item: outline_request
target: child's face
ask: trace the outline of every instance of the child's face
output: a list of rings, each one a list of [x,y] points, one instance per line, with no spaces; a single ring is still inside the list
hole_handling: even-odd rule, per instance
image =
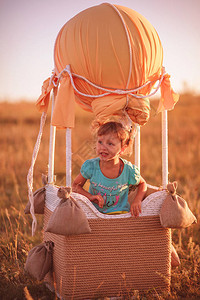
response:
[[[110,133],[105,135],[99,136],[97,137],[96,150],[97,154],[100,158],[101,160],[106,161],[111,160],[115,158],[119,157],[121,150],[122,150],[121,145],[121,141],[115,133]]]

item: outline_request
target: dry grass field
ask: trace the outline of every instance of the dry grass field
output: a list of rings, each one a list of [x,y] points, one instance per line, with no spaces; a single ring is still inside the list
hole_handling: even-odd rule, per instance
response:
[[[24,265],[28,251],[42,240],[42,215],[38,219],[38,228],[35,236],[31,237],[31,217],[23,214],[24,208],[28,200],[26,178],[31,161],[32,153],[38,132],[40,115],[37,111],[33,103],[22,102],[24,103],[0,103],[0,229],[0,299],[14,299],[18,300],[25,299],[56,299],[56,295],[48,291],[42,283],[34,280],[24,273]],[[189,206],[199,220],[200,213],[200,96],[194,96],[190,94],[181,95],[180,100],[173,111],[169,112],[169,181],[178,180],[178,193],[188,202]],[[133,291],[128,291],[125,299],[131,299],[134,294],[136,299],[200,299],[200,225],[198,223],[186,229],[172,231],[173,243],[181,259],[181,265],[172,272],[171,295],[141,295]],[[142,146],[141,153],[141,173],[149,184],[161,186],[161,136],[160,115],[155,115],[156,102],[152,102],[151,120],[141,130],[141,142]],[[76,119],[76,127],[73,131],[73,178],[77,174],[82,163],[85,159],[93,155],[93,140],[90,127],[90,122],[93,118],[92,114],[86,113],[77,108]],[[48,158],[49,128],[49,114],[43,135],[40,150],[34,171],[34,190],[42,186],[41,175],[47,172]],[[55,173],[57,177],[56,184],[65,185],[65,134],[64,130],[58,130],[56,141]],[[129,158],[133,161],[133,157]]]

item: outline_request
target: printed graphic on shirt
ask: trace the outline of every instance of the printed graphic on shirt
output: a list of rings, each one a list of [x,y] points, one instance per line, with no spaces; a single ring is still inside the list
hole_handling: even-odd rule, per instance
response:
[[[90,182],[91,186],[91,190],[93,195],[100,195],[103,197],[104,201],[104,208],[108,208],[112,207],[117,206],[120,201],[120,196],[122,192],[127,190],[128,189],[128,185],[127,183],[123,184],[119,184],[117,181],[115,186],[105,186],[100,183],[97,183],[93,181]]]

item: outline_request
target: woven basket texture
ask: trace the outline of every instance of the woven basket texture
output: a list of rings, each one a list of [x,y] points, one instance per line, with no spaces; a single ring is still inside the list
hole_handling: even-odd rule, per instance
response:
[[[131,217],[121,218],[110,218],[87,218],[93,233],[79,235],[63,236],[45,232],[44,237],[45,241],[50,240],[54,242],[53,267],[53,273],[46,276],[45,279],[49,286],[56,287],[56,291],[59,296],[64,299],[89,299],[101,297],[115,297],[124,295],[131,289],[142,291],[156,288],[157,292],[162,291],[169,291],[171,274],[171,230],[162,228],[160,224],[159,216],[144,216],[136,218]],[[45,206],[44,221],[44,230],[53,211]]]
[[[164,200],[168,194],[166,191],[158,191],[146,197],[142,202],[142,203],[141,207],[142,211],[139,215],[140,216],[146,216],[159,215],[161,208],[162,204]],[[129,213],[118,215],[101,214],[94,206],[85,196],[75,193],[71,193],[71,195],[78,203],[84,211],[88,219],[93,218],[113,219],[120,218],[127,218],[131,217],[131,214]],[[51,185],[46,185],[45,190],[46,188],[46,206],[50,211],[54,211],[60,201],[60,199],[57,195],[58,190],[58,186],[53,185],[49,184]]]

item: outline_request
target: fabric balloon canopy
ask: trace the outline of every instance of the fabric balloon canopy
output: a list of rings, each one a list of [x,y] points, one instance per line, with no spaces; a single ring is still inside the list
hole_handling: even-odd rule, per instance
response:
[[[172,109],[178,100],[178,95],[174,93],[171,87],[169,79],[169,75],[165,73],[163,66],[163,49],[158,34],[154,28],[142,15],[131,9],[122,6],[103,3],[103,4],[89,8],[81,12],[71,19],[63,26],[58,35],[55,44],[54,53],[55,71],[52,76],[45,81],[42,88],[42,93],[37,102],[37,105],[40,111],[47,111],[51,89],[54,87],[56,91],[55,105],[52,120],[52,125],[59,127],[74,127],[75,101],[84,109],[93,112],[97,120],[103,122],[113,116],[123,117],[123,114],[127,116],[135,123],[142,125],[146,123],[149,117],[150,110],[149,97],[156,92],[159,87],[161,88],[161,98],[158,110],[168,109]],[[159,86],[155,90],[155,85]]]

